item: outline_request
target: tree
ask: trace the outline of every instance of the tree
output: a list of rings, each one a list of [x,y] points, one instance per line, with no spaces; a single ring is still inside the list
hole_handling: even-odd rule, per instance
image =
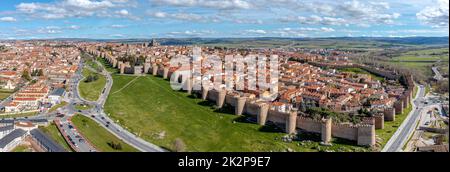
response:
[[[183,152],[185,151],[185,147],[186,147],[183,141],[181,140],[183,139],[178,138],[176,140],[175,138],[174,145],[175,152]]]
[[[44,76],[43,69],[39,69],[37,76]]]
[[[26,80],[29,81],[31,80],[31,77],[28,70],[25,69],[22,73],[22,76],[21,77]]]
[[[122,148],[121,143],[117,143],[113,141],[109,142],[108,143],[108,144],[112,149],[117,150],[122,150]]]

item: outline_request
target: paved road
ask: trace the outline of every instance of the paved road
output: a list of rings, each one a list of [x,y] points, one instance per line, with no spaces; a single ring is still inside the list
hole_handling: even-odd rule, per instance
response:
[[[434,79],[438,80],[439,81],[444,79],[444,78],[440,72],[439,73],[438,67],[432,67],[432,69],[435,74]]]
[[[424,104],[425,96],[425,89],[423,85],[420,85],[419,88],[418,92],[418,96],[413,100],[413,109],[408,115],[401,125],[390,139],[383,149],[382,152],[397,152],[401,151],[403,147],[406,143],[411,135],[412,135],[421,116],[422,115],[420,115],[423,109],[426,105]]]

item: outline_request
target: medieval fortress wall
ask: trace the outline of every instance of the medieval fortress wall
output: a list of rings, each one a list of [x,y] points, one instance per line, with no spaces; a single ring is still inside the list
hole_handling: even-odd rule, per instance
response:
[[[220,108],[226,105],[233,107],[236,115],[241,115],[245,114],[257,118],[258,125],[266,125],[267,122],[271,122],[277,125],[284,127],[286,133],[291,134],[296,133],[297,129],[308,132],[319,133],[324,144],[328,144],[333,137],[356,141],[358,145],[367,146],[371,146],[375,145],[376,139],[375,129],[380,129],[384,128],[384,121],[395,121],[395,115],[401,114],[404,108],[408,106],[412,96],[414,85],[411,75],[404,75],[406,80],[404,84],[407,89],[405,92],[395,104],[393,108],[386,109],[383,113],[371,118],[368,122],[360,124],[341,124],[333,123],[331,119],[316,120],[298,115],[297,111],[283,112],[271,109],[270,104],[256,99],[243,96],[231,91],[210,89],[203,87],[202,90],[196,93],[201,95],[202,99],[215,102],[217,107]],[[146,61],[143,66],[138,69],[143,69],[142,73],[149,73],[153,75],[162,77],[166,79],[174,73],[169,71],[169,67],[158,65],[154,60]],[[119,61],[111,55],[106,53],[100,53],[99,56],[103,57],[114,67],[119,68],[121,75],[131,71],[136,73],[136,69],[129,70],[131,67],[129,63]],[[399,75],[395,75],[390,72],[388,72],[361,65],[354,64],[350,66],[332,66],[338,68],[358,67],[389,79],[399,79]],[[187,88],[189,94],[192,88],[192,83],[186,82],[188,85],[182,88]],[[312,64],[318,66],[323,66],[323,64]],[[181,78],[181,75],[176,76]]]

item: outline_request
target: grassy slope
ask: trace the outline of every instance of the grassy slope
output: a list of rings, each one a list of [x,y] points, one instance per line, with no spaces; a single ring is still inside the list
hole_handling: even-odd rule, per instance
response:
[[[57,110],[57,109],[65,106],[69,103],[62,101],[64,102],[60,102],[62,103],[56,105],[51,108],[50,108],[48,112],[53,112]]]
[[[32,152],[31,147],[26,145],[19,145],[15,147],[11,152]]]
[[[80,82],[79,87],[80,95],[87,100],[92,101],[96,101],[99,97],[106,83],[106,79],[103,75],[97,74],[99,77],[99,79],[95,81],[87,83],[85,81],[84,83],[85,79],[84,79]],[[83,69],[83,76],[86,77],[90,75],[93,75],[96,74],[91,71],[86,69]]]
[[[140,77],[126,89],[114,94],[110,95],[105,106],[106,111],[110,113],[113,119],[117,120],[130,131],[138,134],[146,140],[169,149],[173,150],[173,143],[176,138],[181,138],[187,147],[187,151],[283,151],[289,148],[299,151],[318,151],[318,142],[301,142],[302,146],[299,146],[300,142],[287,143],[280,141],[280,137],[286,135],[279,131],[259,131],[263,128],[258,125],[250,123],[240,122],[233,123],[237,116],[229,114],[214,112],[209,103],[205,103],[200,99],[195,99],[188,97],[185,93],[174,91],[170,88],[168,82],[160,78],[150,76],[148,77]],[[135,78],[131,76],[114,76],[114,85],[112,89],[112,93],[121,88]],[[335,143],[333,146],[326,148],[332,150],[349,151],[354,150],[363,151],[367,149],[359,147]],[[165,132],[165,135],[162,139],[158,137],[161,132]]]
[[[22,113],[11,115],[0,115],[0,119],[7,118],[15,118],[28,117],[37,115],[37,112],[31,112],[27,113]]]
[[[382,147],[384,147],[389,140],[396,131],[398,128],[406,118],[411,110],[412,110],[412,106],[407,107],[409,108],[404,109],[404,111],[402,114],[398,115],[396,115],[396,117],[395,121],[385,121],[384,127],[386,127],[382,130],[377,130],[376,133],[378,136],[378,137],[382,139],[381,146]]]
[[[72,119],[72,121],[82,135],[86,137],[93,145],[101,151],[104,152],[135,152],[139,151],[124,142],[120,140],[93,120],[81,115],[75,115]],[[120,143],[122,147],[122,150],[115,150],[111,148],[107,143],[112,141],[116,143]]]
[[[56,126],[57,125],[53,123],[46,127],[40,127],[41,130],[49,136],[56,142],[60,145],[66,150],[68,151],[72,151],[72,150],[59,131]]]
[[[0,92],[0,100],[2,100],[10,96],[12,93],[10,93]]]
[[[357,68],[344,68],[346,69],[341,69],[338,71],[345,72],[349,72],[359,74],[365,74],[370,75],[373,79],[380,80],[380,81],[385,79],[382,77],[377,76],[363,69]]]
[[[74,108],[77,110],[87,110],[92,108],[92,106],[88,105],[83,105],[77,104],[77,106],[76,104]]]

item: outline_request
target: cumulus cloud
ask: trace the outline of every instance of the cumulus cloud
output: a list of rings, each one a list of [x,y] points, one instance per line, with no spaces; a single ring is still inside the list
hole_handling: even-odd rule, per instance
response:
[[[287,27],[285,28],[281,28],[273,30],[252,29],[241,31],[235,34],[238,34],[236,35],[255,36],[272,36],[291,37],[307,37],[310,35],[316,35],[325,32],[335,32],[335,29],[326,27],[307,27],[291,28]]]
[[[447,0],[438,0],[434,5],[426,7],[422,10],[416,14],[418,20],[425,24],[430,25],[433,27],[448,27],[449,25],[449,1]]]
[[[120,10],[115,12],[115,13],[120,15],[123,16],[128,16],[129,14],[128,10],[124,9]]]
[[[167,5],[183,7],[201,7],[208,8],[225,10],[244,9],[249,9],[253,8],[253,4],[246,0],[150,0],[150,2],[156,5]]]
[[[312,15],[308,17],[301,16],[295,17],[289,17],[281,18],[280,21],[285,22],[299,22],[300,24],[319,25],[317,24],[324,25],[346,25],[348,21],[342,18],[327,17],[323,17],[315,15]]]
[[[246,30],[245,29],[244,34],[252,34],[263,35],[268,33],[264,30],[259,29],[255,30],[251,29],[250,30]]]
[[[284,22],[297,22],[301,24],[316,25],[338,25],[336,26],[344,25],[346,26],[351,25],[355,25],[365,27],[372,25],[387,24],[395,24],[394,20],[400,17],[400,13],[390,13],[386,11],[391,8],[390,7],[389,3],[383,2],[368,2],[366,3],[354,0],[352,1],[348,1],[341,4],[333,4],[335,5],[327,4],[324,8],[326,12],[317,12],[322,8],[318,7],[313,7],[309,5],[310,8],[317,13],[328,14],[324,16],[315,15],[305,16],[295,16],[283,17],[278,20]]]
[[[5,22],[13,22],[18,21],[13,17],[2,17],[1,16],[0,21]]]
[[[47,3],[37,3],[33,2],[29,3],[21,3],[16,6],[17,11],[37,18],[52,19],[59,19],[71,17],[78,17],[95,16],[93,15],[102,16],[108,16],[104,15],[111,9],[126,6],[126,2],[129,0],[64,0],[55,2]],[[119,15],[128,15],[128,11],[121,9],[123,10],[117,11]]]
[[[159,11],[155,12],[150,12],[151,11],[147,12],[147,14],[155,18],[164,19],[171,19],[183,21],[198,22],[218,22],[222,21],[219,17],[214,15],[210,16],[201,15],[192,13],[181,13],[183,12],[177,13],[168,13]]]
[[[68,27],[69,29],[76,30],[80,29],[81,27],[77,25],[72,25]]]
[[[111,25],[111,28],[123,28],[128,27],[124,25],[114,24],[116,25]]]
[[[178,31],[166,33],[167,36],[170,37],[207,37],[211,36],[217,32],[210,30],[198,30],[200,31],[194,30],[185,30],[187,31],[178,32]]]

